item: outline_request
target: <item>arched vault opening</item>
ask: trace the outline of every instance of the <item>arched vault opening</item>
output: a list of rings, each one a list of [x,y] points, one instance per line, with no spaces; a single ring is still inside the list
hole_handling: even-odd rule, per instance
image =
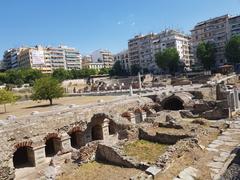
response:
[[[172,111],[182,110],[184,109],[183,102],[183,101],[176,97],[171,97],[167,99],[163,102],[163,109],[166,110],[174,110]]]
[[[33,167],[34,165],[34,157],[32,148],[27,146],[23,146],[23,147],[16,148],[18,149],[14,152],[13,157],[13,164],[15,168],[16,168]]]

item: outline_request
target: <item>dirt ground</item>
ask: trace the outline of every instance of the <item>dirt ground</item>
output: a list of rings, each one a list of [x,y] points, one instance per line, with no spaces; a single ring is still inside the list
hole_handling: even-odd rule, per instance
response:
[[[140,174],[142,171],[132,168],[125,168],[117,166],[110,165],[97,162],[93,162],[91,163],[85,164],[81,166],[74,169],[69,169],[68,173],[63,175],[58,178],[58,180],[80,180],[78,179],[85,180],[123,180],[130,179],[130,177],[137,175],[135,174]]]
[[[4,119],[5,118],[9,115],[14,115],[18,117],[19,117],[31,114],[31,112],[35,111],[42,112],[50,111],[55,108],[69,105],[73,104],[80,105],[92,104],[96,103],[100,100],[104,100],[105,102],[113,100],[119,97],[115,96],[78,96],[76,97],[64,97],[59,99],[53,100],[54,105],[52,106],[48,106],[49,102],[47,101],[27,101],[17,102],[14,104],[7,104],[7,113],[3,113],[4,111],[4,107],[2,104],[0,107],[0,119]]]
[[[211,160],[213,155],[204,149],[199,148],[201,147],[195,147],[190,151],[186,152],[180,157],[174,161],[169,168],[162,173],[157,179],[158,180],[168,179],[172,179],[178,175],[181,171],[190,166],[194,167],[200,171],[201,172],[199,180],[210,180],[211,178],[209,169],[207,166],[206,162],[209,162],[210,158]],[[216,128],[204,127],[208,129],[208,134],[204,135],[199,138],[199,144],[205,147],[207,147],[212,141],[216,139],[219,134],[219,130],[216,129]]]

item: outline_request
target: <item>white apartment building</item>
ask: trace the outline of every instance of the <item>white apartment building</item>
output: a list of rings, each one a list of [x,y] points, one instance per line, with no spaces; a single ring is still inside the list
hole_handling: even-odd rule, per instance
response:
[[[237,16],[229,18],[229,33],[230,37],[237,35],[240,35],[240,16]]]
[[[199,43],[204,42],[210,42],[214,44],[215,44],[216,50],[216,56],[215,58],[216,62],[216,66],[220,66],[227,62],[224,54],[225,52],[225,46],[229,38],[228,31],[229,33],[229,20],[230,16],[229,15],[225,15],[223,16],[217,17],[209,20],[198,23],[191,32],[192,34],[192,40],[193,46],[194,58],[197,59],[197,58],[196,54]]]
[[[180,32],[173,30],[166,30],[156,35],[152,43],[153,54],[163,51],[167,48],[176,48],[176,49],[178,52],[180,59],[180,61],[184,64],[187,69],[190,69],[191,66],[194,62],[193,53],[192,55],[191,48],[191,37]],[[154,59],[155,61],[155,56]]]
[[[156,64],[154,60],[154,57],[152,49],[152,43],[154,39],[156,36],[157,35],[152,33],[150,34],[144,35],[140,35],[136,36],[128,41],[129,59],[129,65],[131,66],[135,65],[139,66],[142,70],[147,69],[151,71],[156,68]]]
[[[70,70],[73,69],[81,69],[81,54],[74,48],[70,48],[66,46],[52,47],[47,47],[39,46],[40,45],[33,47],[28,47],[15,49],[11,49],[5,52],[4,56],[3,61],[5,65],[6,69],[19,68],[29,68],[38,69],[42,71],[44,73],[51,73],[56,69],[57,69],[61,68]]]
[[[189,36],[174,30],[166,30],[162,32],[157,34],[152,33],[147,35],[142,35],[136,36],[132,39],[129,40],[128,44],[129,50],[129,64],[130,66],[134,65],[134,64],[139,66],[142,70],[147,69],[151,72],[155,72],[159,71],[159,69],[156,63],[155,54],[167,48],[176,48],[179,54],[181,63],[184,63],[187,68],[190,68],[192,63],[193,63],[193,56],[191,50],[191,37]]]
[[[94,69],[99,71],[101,69],[105,67],[103,62],[93,62],[92,60],[92,56],[88,55],[87,56],[83,56],[82,61],[82,68],[85,69]]]
[[[103,63],[93,62],[88,62],[90,63],[85,63],[83,66],[84,69],[94,69],[99,71],[100,69],[104,68],[104,64]]]
[[[112,67],[114,63],[114,59],[112,53],[110,51],[101,49],[99,50],[94,51],[91,55],[93,64],[94,63],[102,63],[104,64],[104,68],[110,68]]]
[[[119,61],[123,69],[124,69],[128,72],[130,72],[130,66],[129,55],[129,51],[127,50],[125,50],[115,55],[114,56],[114,62],[115,62]]]
[[[29,48],[22,49],[19,53],[18,58],[19,68],[28,68],[37,69],[41,71],[42,73],[46,73],[47,74],[52,73],[51,60],[47,58],[49,57],[47,56],[45,56],[45,48],[41,46],[38,46]]]

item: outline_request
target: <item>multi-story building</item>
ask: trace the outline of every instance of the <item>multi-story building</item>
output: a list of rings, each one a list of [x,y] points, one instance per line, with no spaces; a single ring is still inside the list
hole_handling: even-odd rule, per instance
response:
[[[85,63],[83,66],[84,69],[94,69],[99,71],[100,69],[104,68],[104,64],[103,63],[93,62],[88,62],[90,63]]]
[[[194,62],[193,55],[191,49],[191,37],[183,33],[173,30],[166,30],[156,35],[152,43],[152,48],[153,54],[163,51],[167,48],[176,48],[176,49],[178,52],[180,60],[185,66],[188,70]],[[154,58],[155,61],[155,56],[153,56]]]
[[[193,50],[195,57],[195,59],[197,59],[196,55],[197,47],[201,42],[207,42],[214,43],[216,48],[216,56],[215,54],[216,66],[224,65],[222,64],[226,63],[226,59],[224,55],[225,51],[225,46],[229,38],[228,33],[229,20],[230,16],[229,15],[225,15],[223,16],[217,17],[209,20],[198,23],[191,32],[192,34],[192,40]]]
[[[18,56],[20,51],[24,49],[25,48],[15,48],[7,50],[4,52],[3,59],[3,65],[5,69],[12,69],[17,68],[19,64],[18,63]]]
[[[119,61],[123,69],[124,69],[128,72],[130,72],[130,67],[129,58],[129,54],[128,50],[125,50],[115,55],[114,56],[114,60],[115,62]]]
[[[85,56],[83,56],[82,61],[82,68],[85,69],[95,69],[99,71],[100,69],[105,68],[104,63],[102,62],[93,62],[92,57],[93,56],[87,55]]]
[[[3,61],[1,59],[0,62],[0,72],[5,70]]]
[[[82,58],[80,53],[74,48],[70,48],[66,46],[60,46],[60,48],[64,50],[65,54],[66,69],[70,70],[75,69],[81,69],[81,62]]]
[[[156,66],[156,64],[154,60],[152,49],[152,44],[153,40],[156,36],[156,34],[150,33],[152,34],[144,35],[140,35],[136,36],[128,41],[129,59],[129,65],[131,66],[135,65],[140,67],[142,70],[146,69],[151,70],[155,68]]]
[[[54,71],[56,69],[63,68],[61,69],[66,69],[65,54],[65,53],[64,49],[56,47],[49,47],[45,49],[45,58],[49,60],[51,63],[52,71]]]
[[[89,55],[85,55],[87,56],[83,56],[82,59],[82,68],[87,68],[88,66],[92,61],[92,57]]]
[[[229,36],[231,37],[236,35],[240,35],[240,16],[234,16],[236,17],[231,17],[229,20]]]
[[[186,67],[189,68],[193,62],[193,56],[191,50],[191,37],[189,36],[174,30],[166,30],[162,32],[157,34],[153,34],[153,33],[146,35],[135,36],[134,38],[129,40],[128,44],[129,50],[129,61],[130,66],[134,65],[138,65],[142,70],[147,69],[151,72],[155,72],[159,70],[158,66],[156,65],[156,61],[155,57],[156,53],[160,52],[166,49],[167,48],[176,48],[178,52],[180,57],[180,61],[185,64]]]
[[[37,69],[43,72],[44,73],[52,73],[51,61],[48,58],[48,56],[45,56],[45,48],[41,46],[35,46],[37,47],[26,48],[20,51],[18,57],[19,68],[30,68]]]
[[[114,63],[114,59],[112,53],[110,51],[106,50],[105,50],[99,49],[101,50],[97,50],[93,52],[91,56],[92,58],[92,62],[95,63],[102,63],[104,64],[104,68],[110,68],[112,67]]]
[[[65,46],[53,47],[48,47],[36,46],[34,47],[30,47],[14,49],[11,49],[5,52],[3,60],[5,68],[7,69],[16,68],[29,68],[38,69],[42,71],[44,73],[51,73],[56,69],[57,69],[61,68],[70,70],[73,69],[81,69],[81,54],[76,49]]]

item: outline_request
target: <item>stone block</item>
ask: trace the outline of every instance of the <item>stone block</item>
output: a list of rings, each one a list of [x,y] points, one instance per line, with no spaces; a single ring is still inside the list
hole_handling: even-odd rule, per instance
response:
[[[149,167],[146,171],[146,173],[151,175],[155,178],[154,179],[158,177],[158,176],[161,172],[162,170],[159,168],[155,166],[153,166]]]

